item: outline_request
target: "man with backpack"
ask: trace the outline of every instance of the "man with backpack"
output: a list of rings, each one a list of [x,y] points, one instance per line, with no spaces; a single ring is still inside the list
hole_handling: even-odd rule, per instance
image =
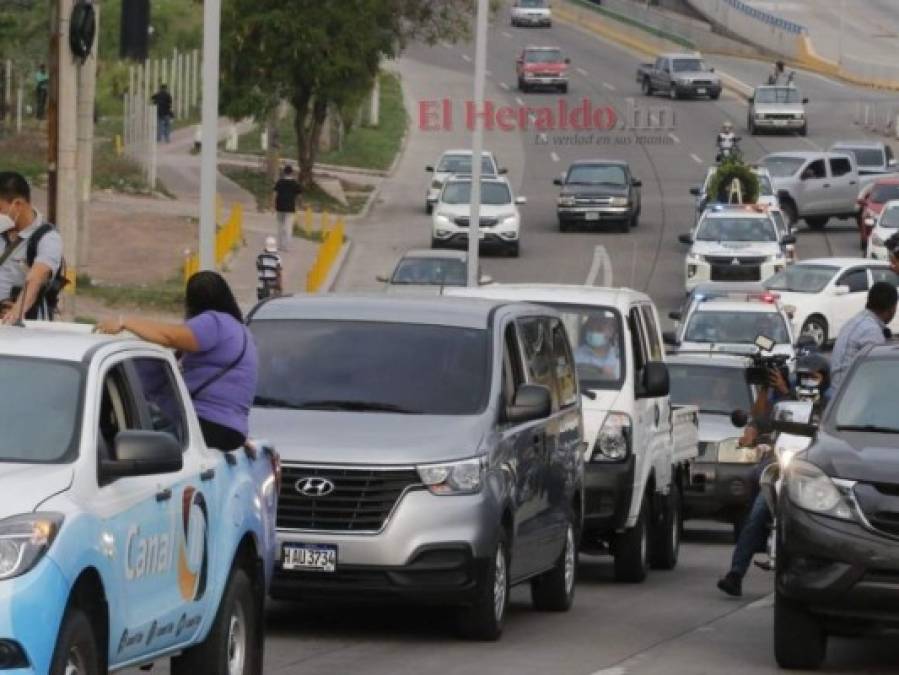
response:
[[[4,324],[16,324],[20,319],[51,320],[57,308],[60,293],[65,284],[65,265],[63,259],[63,241],[56,227],[46,222],[41,214],[32,206],[30,186],[23,176],[15,172],[0,172],[0,233],[0,295],[0,315]]]

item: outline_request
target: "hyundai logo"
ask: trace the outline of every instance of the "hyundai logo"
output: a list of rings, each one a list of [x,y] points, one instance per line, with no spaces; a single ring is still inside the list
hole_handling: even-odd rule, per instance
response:
[[[308,497],[323,497],[328,495],[334,491],[336,486],[328,479],[317,477],[305,477],[297,480],[295,484],[296,491],[301,494]]]

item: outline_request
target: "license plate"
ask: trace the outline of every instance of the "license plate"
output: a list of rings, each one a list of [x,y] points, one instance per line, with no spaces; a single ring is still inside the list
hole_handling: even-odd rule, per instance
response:
[[[282,566],[284,570],[293,571],[307,571],[331,573],[336,572],[338,547],[330,545],[308,544],[284,544],[282,551]]]
[[[699,95],[703,95],[707,93],[707,89],[705,88],[698,88],[697,87],[696,92]]]
[[[775,120],[775,126],[786,126],[787,124],[787,122],[783,120]]]
[[[595,221],[600,220],[600,213],[598,212],[589,212],[585,213],[585,220],[590,221]]]

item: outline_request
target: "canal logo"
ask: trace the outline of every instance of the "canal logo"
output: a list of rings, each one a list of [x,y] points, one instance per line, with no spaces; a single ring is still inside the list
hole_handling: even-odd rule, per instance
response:
[[[182,527],[178,558],[178,582],[181,595],[186,601],[195,601],[202,598],[206,589],[208,570],[208,511],[203,494],[192,487],[186,487],[182,497]]]

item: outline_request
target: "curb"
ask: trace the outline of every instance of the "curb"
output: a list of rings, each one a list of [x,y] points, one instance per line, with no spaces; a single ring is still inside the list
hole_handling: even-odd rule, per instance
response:
[[[318,293],[328,293],[332,292],[334,286],[343,269],[348,257],[353,242],[347,238],[343,244],[340,251],[331,268],[325,281]]]

